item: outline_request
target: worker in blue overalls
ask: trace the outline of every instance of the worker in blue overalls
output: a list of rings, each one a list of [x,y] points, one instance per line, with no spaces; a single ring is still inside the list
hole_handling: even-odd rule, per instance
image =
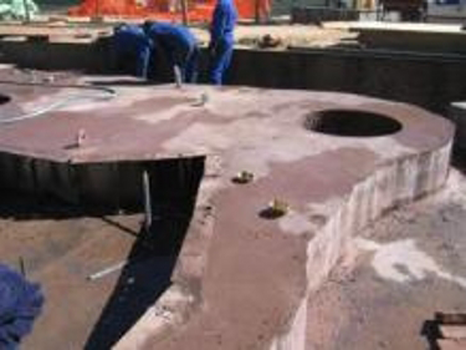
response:
[[[230,64],[233,51],[234,39],[233,34],[237,19],[237,11],[233,0],[217,0],[216,6],[214,10],[210,30],[210,34],[211,38],[209,47],[211,63],[210,61],[209,81],[214,84],[221,85],[223,81],[224,74]]]
[[[143,26],[146,34],[154,43],[157,47],[162,49],[165,53],[171,65],[180,70],[182,81],[188,83],[195,83],[197,79],[197,69],[199,54],[198,41],[187,27],[181,25],[159,22],[146,21]]]
[[[123,24],[115,28],[113,39],[113,46],[117,67],[124,70],[126,72],[137,76],[146,79],[148,78],[150,61],[154,45],[151,39],[146,36],[143,29],[139,25]]]

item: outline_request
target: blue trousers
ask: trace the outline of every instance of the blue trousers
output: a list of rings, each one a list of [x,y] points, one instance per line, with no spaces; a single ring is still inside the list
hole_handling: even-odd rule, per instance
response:
[[[143,78],[148,78],[151,52],[151,48],[147,46],[139,48],[139,49],[136,54],[135,60],[136,60],[135,68],[135,72],[136,76]]]
[[[168,55],[169,60],[171,65],[179,67],[181,71],[182,77],[184,83],[196,83],[197,81],[198,66],[199,54],[199,49],[197,45],[192,45],[188,46],[184,46],[175,48],[171,47],[170,48],[164,47],[165,51]]]
[[[213,49],[213,52],[211,53],[211,57],[209,73],[209,80],[212,84],[219,85],[223,84],[224,75],[226,71],[230,65],[233,52],[233,40],[220,40]]]
[[[147,47],[132,48],[129,50],[125,48],[116,48],[114,53],[116,60],[117,69],[122,70],[127,74],[131,74],[143,78],[148,78],[151,52],[150,46],[145,46]]]
[[[198,66],[199,54],[199,50],[197,45],[193,45],[188,48],[183,50],[177,50],[174,54],[172,60],[173,64],[177,65],[181,69],[182,73],[183,82],[188,83],[196,83],[197,81]]]
[[[199,52],[199,48],[195,45],[190,51],[188,55],[184,69],[183,76],[184,74],[184,81],[188,83],[195,83],[197,82],[198,70]]]

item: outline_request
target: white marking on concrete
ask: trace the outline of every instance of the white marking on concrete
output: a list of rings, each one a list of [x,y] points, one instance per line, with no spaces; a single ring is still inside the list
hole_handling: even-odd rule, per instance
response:
[[[312,224],[306,216],[300,213],[294,211],[290,211],[287,215],[280,219],[279,224],[281,230],[297,235],[300,235],[314,230],[316,226]]]
[[[130,94],[125,88],[113,88],[116,92],[116,96],[108,100],[98,99],[96,98],[103,95],[103,93],[99,91],[86,90],[82,91],[74,89],[65,90],[59,92],[57,97],[63,96],[68,97],[70,94],[78,96],[82,95],[86,96],[85,103],[79,99],[68,104],[59,109],[62,111],[71,112],[86,112],[110,107],[115,108],[125,108],[137,101],[142,101],[151,98],[154,94],[152,90],[137,87],[133,87],[134,91]],[[136,95],[137,99],[133,96]]]
[[[177,118],[175,117],[180,116],[193,110],[193,107],[188,104],[180,104],[175,106],[168,108],[164,110],[160,110],[156,112],[146,113],[139,115],[135,115],[134,119],[146,122],[151,124],[155,124],[172,119]]]
[[[372,261],[372,265],[380,277],[402,283],[424,279],[429,274],[433,274],[440,278],[444,279],[457,284],[466,289],[466,278],[454,275],[444,270],[428,255],[417,247],[413,239],[408,239],[391,242],[386,244],[382,244],[362,238],[355,238],[355,244],[360,250],[375,251]]]
[[[294,107],[290,102],[290,107],[285,110],[275,111],[266,102],[275,100],[270,98],[262,102],[263,108],[245,105],[243,99],[230,101],[236,103],[236,107],[226,108],[227,102],[221,107],[217,105],[218,101],[212,100],[209,108],[219,119],[228,120],[233,117],[231,113],[235,111],[236,119],[220,124],[201,122],[194,123],[167,141],[163,145],[165,150],[181,153],[204,152],[208,153],[227,152],[226,156],[229,160],[225,170],[235,173],[241,170],[247,170],[253,172],[256,178],[268,175],[271,163],[284,163],[297,161],[306,157],[344,147],[359,148],[371,151],[382,159],[388,159],[403,153],[410,154],[412,150],[400,144],[388,136],[384,137],[363,139],[330,137],[326,135],[312,132],[303,127],[303,119],[307,112],[298,104]],[[259,111],[265,116],[253,116]],[[256,95],[258,100],[263,98]],[[244,118],[237,117],[244,114]]]

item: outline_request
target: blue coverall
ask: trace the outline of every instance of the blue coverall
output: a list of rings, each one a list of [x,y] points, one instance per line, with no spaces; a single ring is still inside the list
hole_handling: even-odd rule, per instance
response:
[[[144,29],[148,37],[158,46],[163,48],[171,64],[179,67],[182,73],[183,82],[192,83],[196,82],[197,76],[197,67],[199,54],[198,43],[195,37],[187,27],[180,25],[158,22],[159,23],[154,22],[152,23],[146,23]]]
[[[234,40],[233,33],[238,17],[236,8],[233,0],[217,0],[216,6],[214,10],[210,31],[211,39],[209,47],[211,54],[209,77],[210,82],[214,84],[221,85],[223,81],[224,74],[230,64],[233,51]]]
[[[113,38],[113,45],[118,63],[123,65],[126,69],[130,69],[131,73],[139,77],[148,78],[150,57],[155,44],[145,35],[144,31],[140,26],[127,24],[123,24],[115,29],[115,32]]]
[[[0,349],[5,350],[14,350],[18,349],[22,338],[31,332],[35,318],[40,314],[44,300],[40,287],[36,283],[31,283],[24,279],[22,275],[13,270],[6,265],[0,264]]]

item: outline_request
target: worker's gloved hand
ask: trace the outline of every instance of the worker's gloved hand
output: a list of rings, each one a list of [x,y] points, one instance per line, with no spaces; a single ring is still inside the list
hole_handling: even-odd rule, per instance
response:
[[[31,332],[34,320],[40,313],[44,299],[38,285],[27,281],[24,277],[5,265],[0,264],[0,349],[5,350],[16,349],[24,336]]]

